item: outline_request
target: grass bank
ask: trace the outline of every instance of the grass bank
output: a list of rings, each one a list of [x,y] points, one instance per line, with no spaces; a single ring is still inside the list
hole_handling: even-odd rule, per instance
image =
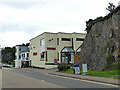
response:
[[[120,79],[120,71],[119,70],[115,70],[103,71],[94,71],[88,70],[87,75],[90,76],[103,77],[111,78],[116,79]],[[62,71],[62,73],[66,73],[73,74],[73,68],[69,69],[65,70],[67,71]],[[80,76],[82,74],[82,70],[80,70]],[[60,72],[59,70],[58,72]]]

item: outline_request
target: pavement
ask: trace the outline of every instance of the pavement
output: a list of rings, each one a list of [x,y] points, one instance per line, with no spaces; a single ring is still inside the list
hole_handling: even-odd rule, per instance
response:
[[[23,70],[32,71],[30,70],[37,72],[41,72],[47,74],[56,75],[61,76],[74,78],[86,80],[98,82],[111,84],[118,85],[120,85],[120,80],[116,79],[109,78],[101,77],[90,76],[84,75],[80,75],[70,74],[58,72],[55,72],[59,70],[57,69],[44,69],[30,68],[20,68]]]

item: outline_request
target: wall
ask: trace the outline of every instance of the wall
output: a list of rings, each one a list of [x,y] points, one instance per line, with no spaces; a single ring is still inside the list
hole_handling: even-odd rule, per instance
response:
[[[38,66],[43,67],[45,66],[45,61],[41,61],[41,57],[40,44],[40,40],[46,37],[44,35],[40,35],[42,36],[39,36],[31,40],[30,41],[30,50],[29,57],[30,55],[31,65],[33,66],[40,67]],[[33,53],[37,53],[37,55],[34,55],[33,57]],[[32,48],[31,49],[31,47],[32,47]]]

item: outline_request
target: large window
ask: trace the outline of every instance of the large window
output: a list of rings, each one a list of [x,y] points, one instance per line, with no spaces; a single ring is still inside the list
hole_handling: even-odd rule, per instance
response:
[[[69,38],[62,38],[62,41],[71,41],[71,39]]]
[[[40,41],[40,45],[43,46],[44,44],[44,39],[41,39]]]

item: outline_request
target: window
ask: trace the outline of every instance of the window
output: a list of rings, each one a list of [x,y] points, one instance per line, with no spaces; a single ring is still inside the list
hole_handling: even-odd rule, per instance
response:
[[[59,53],[57,53],[57,59],[59,62]]]
[[[22,53],[22,59],[23,57],[24,53],[23,55]]]
[[[29,57],[29,53],[27,53],[27,57]]]
[[[44,44],[44,39],[41,39],[40,41],[40,45],[43,46]]]
[[[41,60],[44,60],[44,53],[41,53]]]
[[[24,56],[22,57],[25,57],[25,54],[23,54]]]
[[[82,38],[76,38],[76,41],[84,41],[84,39]]]
[[[21,58],[20,54],[19,56],[19,60]]]
[[[81,50],[81,48],[79,48],[76,53],[78,56]]]
[[[21,51],[21,48],[18,50]]]
[[[57,45],[59,45],[59,38],[57,38]]]
[[[70,38],[62,38],[62,41],[71,41]]]

